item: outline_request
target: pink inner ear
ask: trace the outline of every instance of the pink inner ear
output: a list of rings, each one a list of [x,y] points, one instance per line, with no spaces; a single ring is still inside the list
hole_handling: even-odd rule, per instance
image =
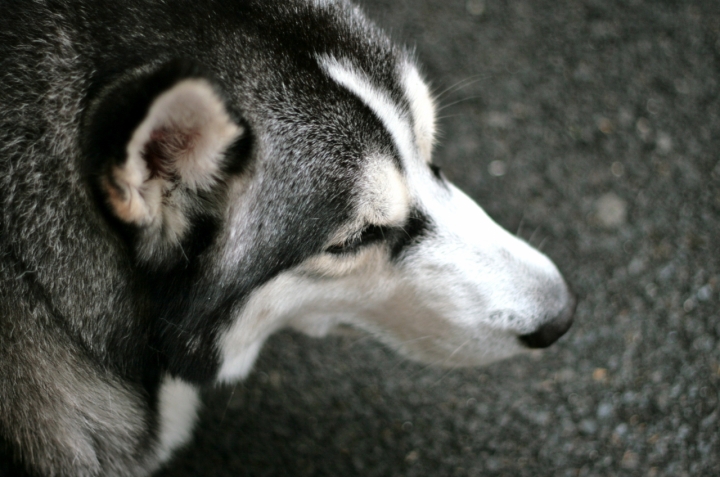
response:
[[[150,172],[150,179],[159,178],[168,180],[173,178],[176,174],[176,168],[175,163],[191,152],[196,144],[198,132],[194,130],[183,130],[179,128],[172,128],[162,127],[152,131],[143,151],[142,156],[145,161]]]

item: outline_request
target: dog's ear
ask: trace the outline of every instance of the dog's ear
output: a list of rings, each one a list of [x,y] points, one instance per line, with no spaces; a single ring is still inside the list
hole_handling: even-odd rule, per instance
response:
[[[156,68],[132,72],[102,92],[92,105],[85,120],[84,149],[88,159],[91,180],[100,199],[115,218],[136,231],[138,253],[141,258],[150,259],[152,255],[162,254],[180,244],[190,229],[194,217],[207,213],[214,192],[221,184],[228,166],[227,150],[246,133],[236,115],[232,113],[217,81],[199,65],[186,61],[173,61]]]

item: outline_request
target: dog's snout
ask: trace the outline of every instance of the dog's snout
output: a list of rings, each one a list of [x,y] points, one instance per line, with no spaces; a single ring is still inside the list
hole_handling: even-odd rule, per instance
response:
[[[568,331],[572,324],[577,302],[576,298],[570,292],[567,303],[559,315],[543,324],[534,332],[520,336],[520,340],[528,347],[533,349],[549,347]]]

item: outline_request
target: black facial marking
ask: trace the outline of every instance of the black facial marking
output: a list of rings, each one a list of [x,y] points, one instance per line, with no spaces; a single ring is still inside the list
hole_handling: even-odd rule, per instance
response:
[[[407,247],[418,241],[419,238],[431,229],[430,221],[426,215],[415,208],[411,213],[403,226],[388,226],[368,225],[359,233],[353,235],[343,243],[328,247],[325,252],[335,255],[348,255],[356,253],[363,247],[384,241],[389,245],[392,259],[398,258]]]
[[[329,247],[326,251],[331,254],[338,255],[348,254],[357,252],[361,247],[376,243],[388,236],[392,236],[392,228],[375,225],[368,225],[358,234],[354,235],[343,243]]]
[[[398,234],[396,240],[392,243],[391,256],[392,260],[397,260],[408,247],[415,243],[424,235],[431,231],[432,227],[429,217],[423,212],[414,208],[403,227],[398,230]]]
[[[431,163],[429,166],[434,176],[439,180],[444,180],[443,174],[442,173],[440,167],[436,165]]]

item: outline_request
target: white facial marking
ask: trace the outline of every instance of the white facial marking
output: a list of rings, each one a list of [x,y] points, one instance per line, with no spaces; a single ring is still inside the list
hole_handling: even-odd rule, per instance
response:
[[[404,112],[394,104],[387,93],[376,86],[366,74],[358,70],[349,60],[339,59],[329,56],[320,56],[319,62],[329,76],[342,86],[354,94],[376,114],[392,137],[401,156],[407,161],[416,156],[416,148],[414,144],[412,130]]]
[[[368,159],[363,169],[360,198],[358,206],[358,215],[361,221],[376,225],[399,225],[403,223],[409,211],[410,202],[406,185],[396,166],[389,157],[381,156]]]
[[[339,230],[329,242],[328,246],[344,243],[352,236],[357,234],[367,226],[403,226],[410,211],[410,200],[405,182],[392,158],[379,154],[365,159],[362,173],[357,185],[360,191],[355,206],[355,219]],[[338,277],[350,273],[370,260],[382,260],[382,256],[371,255],[367,252],[382,244],[366,246],[354,253],[347,255],[338,255],[323,253],[309,259],[299,268],[313,274],[329,277]]]
[[[464,303],[454,312],[459,324],[470,326],[476,323],[486,323],[499,331],[521,334],[533,332],[547,317],[559,314],[567,298],[564,282],[555,265],[545,256],[495,223],[481,208],[454,186],[449,185],[449,193],[444,200],[440,195],[425,198],[423,204],[435,225],[436,233],[419,247],[416,258],[419,266],[445,271],[444,286],[453,291],[457,300],[456,304]]]
[[[246,377],[262,345],[269,336],[280,329],[289,326],[297,328],[313,336],[323,336],[348,314],[352,314],[357,303],[362,303],[368,286],[373,292],[370,303],[378,302],[388,287],[375,287],[374,273],[352,275],[348,278],[337,278],[330,280],[316,280],[307,275],[315,265],[312,260],[297,268],[283,273],[254,292],[222,337],[220,343],[222,362],[217,380],[226,382]],[[364,265],[355,266],[353,270],[362,272],[364,268],[372,269],[385,263],[380,259],[385,255],[378,248],[368,250],[369,259],[361,261]],[[348,285],[355,283],[355,287]]]
[[[166,461],[176,449],[188,442],[192,436],[192,431],[197,418],[197,413],[200,403],[198,392],[195,387],[179,379],[166,376],[163,381],[160,388],[158,405],[160,417],[160,429],[158,437],[158,455],[161,462]]]
[[[249,374],[262,346],[269,336],[285,326],[282,317],[293,311],[292,288],[288,286],[289,272],[285,272],[278,277],[272,280],[253,293],[247,303],[239,312],[228,330],[223,334],[219,344],[222,358],[221,365],[217,378],[219,382],[230,382],[244,378]]]
[[[298,269],[299,270],[315,276],[320,276],[328,278],[338,278],[349,274],[366,265],[373,260],[383,259],[383,256],[377,257],[377,251],[378,247],[371,245],[347,256],[327,253],[323,253],[310,258],[303,263]]]
[[[437,365],[482,365],[526,350],[517,337],[534,331],[564,310],[569,301],[569,292],[555,265],[545,256],[494,223],[478,205],[451,184],[439,181],[428,168],[435,128],[434,106],[428,90],[414,67],[406,64],[401,78],[410,106],[411,122],[402,108],[394,104],[386,93],[347,60],[324,56],[318,60],[329,76],[355,95],[376,114],[394,141],[402,162],[402,175],[389,156],[368,156],[358,184],[361,188],[355,219],[337,232],[338,242],[367,223],[402,227],[413,207],[429,220],[429,229],[398,258],[390,260],[387,246],[369,245],[346,255],[320,253],[255,290],[219,343],[223,358],[219,380],[229,380],[246,375],[265,339],[279,329],[289,326],[313,336],[323,336],[338,325],[346,325],[366,331],[408,357]]]
[[[433,145],[435,140],[435,105],[428,88],[426,84],[421,78],[415,66],[410,63],[406,63],[404,70],[404,85],[412,113],[414,125],[414,131],[420,156],[425,162],[429,162],[431,158]]]

